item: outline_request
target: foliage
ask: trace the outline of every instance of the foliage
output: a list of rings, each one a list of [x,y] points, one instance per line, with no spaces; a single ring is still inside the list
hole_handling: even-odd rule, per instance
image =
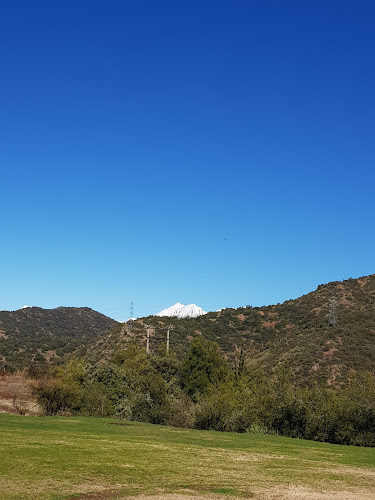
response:
[[[29,372],[40,379],[34,389],[34,394],[47,415],[75,415],[110,416],[129,420],[224,431],[272,433],[333,443],[375,446],[375,345],[373,341],[375,318],[375,275],[353,280],[320,285],[316,291],[294,300],[268,307],[227,309],[196,318],[147,318],[148,324],[157,327],[172,326],[171,344],[174,352],[164,355],[165,344],[151,334],[151,355],[146,354],[144,347],[144,324],[142,320],[134,322],[132,328],[123,327],[90,309],[60,308],[50,311],[34,308],[11,312],[0,311],[2,369],[12,371],[19,363],[29,365]],[[335,327],[328,327],[329,304],[333,293],[336,298],[339,325]],[[53,351],[55,361],[45,361]]]
[[[216,343],[197,337],[181,362],[172,355],[148,355],[133,344],[129,344],[128,349],[116,352],[111,361],[100,365],[90,364],[78,359],[69,361],[66,365],[55,369],[52,377],[41,380],[33,390],[38,402],[47,415],[60,414],[106,416],[151,423],[168,424],[182,427],[223,431],[268,433],[334,443],[368,446],[375,446],[375,376],[370,373],[351,373],[350,384],[338,391],[316,382],[303,386],[299,385],[286,368],[282,367],[271,377],[259,367],[249,364],[239,373],[237,364],[232,366],[225,360]]]
[[[27,368],[33,373],[42,371],[44,365],[51,364],[55,365],[73,354],[82,353],[88,344],[95,342],[105,334],[109,334],[117,326],[117,322],[89,308],[59,307],[55,309],[44,309],[36,307],[31,307],[13,311],[0,311],[0,368],[14,369]]]
[[[202,394],[211,386],[216,386],[228,377],[229,372],[229,368],[227,363],[220,352],[218,345],[205,339],[200,336],[196,336],[193,340],[187,353],[181,365],[181,382],[182,386],[193,400],[197,399],[197,395]]]
[[[375,318],[375,275],[321,285],[315,291],[294,300],[289,300],[281,304],[259,307],[241,307],[237,309],[228,308],[217,312],[211,312],[203,316],[186,319],[150,317],[145,320],[135,321],[129,334],[117,339],[118,344],[125,345],[128,338],[144,346],[144,321],[156,327],[173,326],[170,344],[181,359],[189,348],[191,341],[198,336],[218,343],[228,361],[239,364],[241,356],[258,368],[273,374],[280,367],[284,367],[291,372],[299,384],[313,383],[326,384],[338,388],[347,384],[350,370],[374,372],[375,368],[375,345],[373,341]],[[337,327],[328,327],[328,320],[330,309],[330,301],[333,294],[336,298],[336,304],[338,323]],[[163,342],[151,336],[151,349],[157,349]]]
[[[145,324],[157,327],[171,326],[171,345],[178,359],[182,359],[188,350],[192,339],[201,337],[218,344],[229,362],[236,363],[241,372],[241,360],[260,368],[271,375],[284,366],[300,384],[327,384],[332,387],[339,388],[347,384],[350,370],[375,372],[375,360],[374,328],[375,320],[375,275],[321,285],[316,290],[297,299],[271,306],[230,308],[195,318],[169,318],[151,317],[134,321],[132,327],[120,324],[87,308],[59,308],[52,310],[29,308],[14,312],[0,311],[0,369],[28,368],[37,373],[40,367],[49,364],[58,365],[73,357],[81,356],[93,364],[110,360],[114,350],[123,351],[130,342],[144,348]],[[328,319],[332,294],[336,297],[338,327],[328,327]],[[151,352],[156,353],[165,348],[165,340],[161,340],[156,333],[151,332]]]

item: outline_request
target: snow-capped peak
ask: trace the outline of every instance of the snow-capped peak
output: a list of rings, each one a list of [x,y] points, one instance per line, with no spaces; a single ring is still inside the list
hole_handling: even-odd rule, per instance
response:
[[[188,317],[193,318],[207,314],[202,308],[194,304],[185,305],[178,302],[174,305],[160,312],[155,315],[160,317],[165,316],[173,317],[184,318]]]

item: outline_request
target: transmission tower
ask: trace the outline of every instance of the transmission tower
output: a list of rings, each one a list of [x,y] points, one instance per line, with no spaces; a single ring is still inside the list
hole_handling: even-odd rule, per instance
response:
[[[134,313],[135,307],[134,309],[134,304],[133,299],[130,303],[129,311],[130,313],[130,318],[133,318],[134,317]]]
[[[338,323],[336,309],[336,300],[335,296],[332,296],[330,300],[330,313],[328,322],[328,326],[333,326],[331,327],[337,326]]]

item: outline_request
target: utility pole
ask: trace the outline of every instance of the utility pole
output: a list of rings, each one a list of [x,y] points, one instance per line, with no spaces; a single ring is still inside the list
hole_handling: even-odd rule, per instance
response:
[[[146,347],[146,353],[149,354],[150,350],[149,351],[150,339],[150,330],[149,326],[145,327],[147,328],[147,332]]]
[[[157,327],[150,325],[145,325],[146,331],[146,351],[149,355],[150,351],[150,341],[151,333],[150,335],[151,330],[155,332],[158,330],[164,331],[165,329],[166,333],[166,351],[167,355],[169,353],[170,343],[170,331],[174,328],[173,326],[163,327]],[[159,337],[155,336],[151,337],[155,340],[165,340],[165,336]]]
[[[166,351],[167,356],[169,352],[170,335],[170,327],[168,327],[167,330],[167,334]]]

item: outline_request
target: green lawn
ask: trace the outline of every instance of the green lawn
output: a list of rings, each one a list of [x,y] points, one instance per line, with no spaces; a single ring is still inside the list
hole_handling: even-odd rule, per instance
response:
[[[95,498],[88,493],[103,492],[100,498],[111,497],[118,498],[139,493],[156,494],[177,493],[229,495],[248,498],[266,498],[264,491],[281,491],[293,487],[308,491],[347,492],[355,498],[375,498],[375,449],[339,446],[273,436],[195,431],[137,423],[127,423],[110,419],[19,416],[0,414],[1,445],[0,480],[0,499],[59,499],[86,494],[86,498]]]

